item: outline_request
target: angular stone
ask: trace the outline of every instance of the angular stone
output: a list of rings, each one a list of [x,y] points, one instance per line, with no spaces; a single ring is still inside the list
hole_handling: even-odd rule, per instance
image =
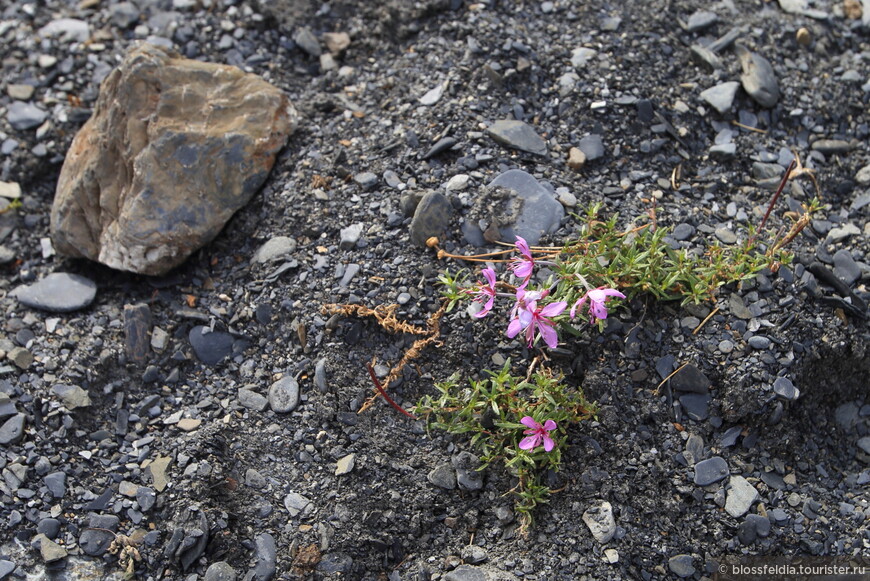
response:
[[[232,352],[234,340],[231,334],[223,332],[211,332],[208,327],[200,325],[191,329],[188,337],[198,359],[207,365],[212,366],[216,365]]]
[[[776,395],[786,400],[791,401],[796,400],[800,395],[800,391],[788,378],[782,377],[778,377],[773,383],[773,390]]]
[[[335,475],[338,476],[350,473],[354,469],[355,465],[355,461],[356,455],[352,453],[345,456],[339,459],[337,463],[335,471]]]
[[[467,451],[463,451],[452,458],[451,462],[456,471],[457,481],[459,485],[460,489],[471,491],[478,490],[483,487],[483,473],[479,470],[480,462],[477,456]]]
[[[147,358],[150,352],[150,339],[149,335],[151,324],[151,313],[150,308],[145,302],[134,305],[124,305],[125,350],[128,360],[134,363],[143,363]]]
[[[119,518],[114,515],[100,515],[95,514],[90,517],[88,527],[83,530],[79,538],[79,546],[86,555],[93,556],[101,556],[107,552],[111,544],[116,537],[115,532],[118,528],[119,522]]]
[[[426,193],[418,204],[409,228],[411,240],[416,245],[424,247],[428,238],[435,236],[442,236],[449,225],[453,215],[453,208],[446,196],[439,192],[434,191]]]
[[[605,149],[601,135],[597,134],[591,134],[581,138],[578,144],[578,147],[585,156],[587,161],[592,161],[603,157],[605,153]]]
[[[154,488],[157,492],[161,492],[166,488],[168,481],[166,474],[166,471],[173,458],[161,456],[150,463],[147,468],[147,472],[150,474],[152,483]]]
[[[25,419],[25,415],[22,413],[17,413],[6,420],[0,428],[0,445],[6,445],[16,443],[23,435]]]
[[[449,464],[441,464],[428,473],[427,480],[432,484],[440,488],[451,490],[456,487],[456,478],[455,473]]]
[[[600,506],[590,508],[583,513],[582,518],[595,539],[601,544],[605,544],[611,540],[616,532],[616,525],[612,510],[612,505],[605,500]]]
[[[250,389],[244,388],[238,389],[238,398],[240,403],[243,407],[257,411],[262,411],[268,406],[268,399],[264,396]]]
[[[292,517],[294,517],[308,508],[311,503],[309,499],[295,492],[289,492],[284,499],[284,505]]]
[[[524,122],[516,120],[499,120],[494,123],[487,129],[487,133],[498,143],[506,147],[523,151],[537,155],[543,156],[547,154],[547,144],[535,131],[531,126]]]
[[[719,456],[715,456],[697,463],[695,466],[694,484],[701,486],[706,486],[722,480],[729,475],[729,468],[727,462]]]
[[[87,407],[91,405],[88,392],[82,388],[78,386],[62,384],[52,386],[52,392],[59,397],[65,407],[69,410],[71,410],[83,407]]]
[[[17,287],[9,294],[22,304],[29,307],[54,312],[70,312],[81,309],[91,304],[96,294],[96,283],[80,275],[56,272],[50,274],[35,284]]]
[[[742,73],[740,79],[744,89],[755,101],[763,107],[770,108],[776,104],[780,96],[780,92],[775,74],[769,61],[760,55],[752,52],[740,45],[735,45],[742,69]]]
[[[217,235],[228,219],[251,199],[268,175],[277,154],[296,125],[296,113],[285,94],[260,78],[233,67],[184,59],[153,45],[144,44],[132,50],[121,64],[104,79],[93,115],[84,125],[71,144],[60,176],[51,215],[51,228],[55,250],[64,255],[93,259],[114,268],[150,275],[163,275]]]
[[[38,545],[42,559],[47,563],[51,563],[59,560],[65,558],[68,554],[67,550],[62,546],[48,538],[45,534],[38,534],[34,539],[34,543]]]
[[[741,476],[732,476],[726,489],[727,493],[725,509],[728,514],[735,518],[743,516],[750,508],[754,502],[758,499],[759,495],[754,486]]]
[[[741,83],[735,81],[731,81],[718,84],[701,92],[700,97],[717,110],[720,114],[724,114],[731,109],[736,93]]]
[[[693,560],[691,555],[687,554],[679,554],[670,558],[668,562],[668,566],[671,572],[679,578],[686,578],[691,577],[695,574],[696,570],[693,565]]]
[[[333,55],[337,55],[343,52],[351,43],[351,39],[348,33],[344,32],[327,32],[322,35],[322,38],[327,48]]]
[[[712,383],[700,369],[694,365],[688,364],[683,367],[671,377],[670,382],[671,388],[676,391],[687,392],[691,392],[703,394],[707,393]]]

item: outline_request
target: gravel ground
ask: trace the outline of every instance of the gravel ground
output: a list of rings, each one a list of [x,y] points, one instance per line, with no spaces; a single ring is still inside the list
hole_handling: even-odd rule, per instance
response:
[[[0,98],[0,181],[20,184],[20,206],[0,214],[0,291],[4,332],[0,336],[0,578],[120,578],[126,566],[139,579],[272,579],[506,580],[712,578],[720,566],[748,556],[835,556],[860,560],[870,554],[870,408],[867,307],[870,193],[870,5],[858,2],[648,0],[643,2],[450,0],[315,3],[218,0],[6,1],[0,19],[3,94]],[[414,243],[413,205],[430,190],[447,196],[445,249],[472,253],[468,228],[487,208],[475,203],[492,180],[512,168],[532,173],[567,209],[547,241],[559,244],[577,230],[572,213],[598,201],[625,226],[654,208],[659,226],[675,227],[672,245],[702,251],[714,240],[731,245],[757,225],[793,152],[816,174],[826,207],[794,243],[795,264],[722,289],[715,303],[686,307],[639,298],[613,312],[604,331],[572,339],[550,354],[552,364],[599,405],[598,419],[572,428],[563,470],[549,479],[556,492],[528,536],[519,534],[508,491],[515,483],[501,467],[486,468],[479,489],[443,488],[434,484],[471,450],[468,442],[410,421],[382,402],[358,415],[372,388],[364,364],[376,358],[382,377],[415,338],[388,334],[372,321],[323,314],[324,303],[399,304],[400,317],[419,325],[440,305],[436,276],[452,264]],[[48,217],[64,153],[95,102],[100,82],[134,42],[169,43],[187,57],[241,66],[287,91],[302,119],[262,191],[231,220],[219,237],[166,278],[142,277],[52,255]],[[390,392],[408,406],[455,371],[471,378],[511,357],[520,372],[533,353],[503,335],[503,321],[476,322],[459,309],[442,321],[443,346],[424,351]],[[87,308],[62,313],[26,308],[10,292],[53,273],[79,274],[96,283],[96,298]],[[773,228],[789,227],[788,214],[814,194],[811,181],[795,179],[771,217]],[[497,120],[525,121],[545,145],[493,138]],[[137,303],[154,326],[144,352],[125,342]],[[294,248],[262,263],[251,259],[266,241],[292,236]],[[683,363],[692,367],[691,385],[657,387]]]

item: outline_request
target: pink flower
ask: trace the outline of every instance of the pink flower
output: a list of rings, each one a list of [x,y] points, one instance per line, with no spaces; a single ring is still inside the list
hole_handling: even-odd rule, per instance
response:
[[[548,433],[558,428],[556,422],[552,420],[548,420],[542,425],[529,416],[525,416],[520,420],[522,424],[530,428],[523,432],[527,437],[523,438],[519,444],[519,448],[525,450],[531,450],[543,443],[544,449],[548,453],[555,447],[555,443]]]
[[[520,254],[522,255],[523,259],[515,258],[512,263],[511,268],[516,276],[523,279],[519,288],[524,288],[528,283],[532,275],[535,262],[527,243],[522,237],[518,236],[515,245]]]
[[[474,314],[474,317],[481,318],[487,315],[493,307],[494,301],[496,294],[496,284],[495,271],[491,268],[485,268],[481,272],[488,283],[477,283],[477,291],[467,291],[477,295],[474,300],[478,302],[482,302],[486,301],[482,310]]]
[[[599,287],[600,288],[589,291],[573,305],[570,311],[570,318],[574,318],[577,310],[583,306],[588,298],[589,302],[589,314],[593,323],[598,319],[602,320],[607,318],[608,313],[605,303],[608,297],[616,297],[624,299],[625,295],[614,289]]]
[[[524,295],[530,295],[533,291],[520,295],[521,289],[517,290],[517,303],[514,308],[516,316],[509,324],[507,330],[507,337],[512,338],[518,335],[521,331],[525,330],[528,346],[532,346],[538,331],[550,349],[558,346],[558,335],[549,317],[554,317],[562,313],[568,305],[565,301],[561,301],[549,304],[543,307],[537,307],[536,300],[527,300]]]

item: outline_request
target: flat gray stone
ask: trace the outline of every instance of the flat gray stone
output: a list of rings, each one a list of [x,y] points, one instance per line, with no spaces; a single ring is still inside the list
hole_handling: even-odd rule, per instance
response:
[[[95,283],[89,279],[81,275],[66,273],[52,273],[35,284],[17,287],[10,294],[22,304],[29,307],[52,312],[70,312],[82,309],[90,305],[95,298],[97,288]]]
[[[456,479],[460,489],[469,491],[480,490],[483,486],[483,473],[479,471],[480,465],[479,458],[470,452],[466,451],[462,451],[453,457],[451,461],[456,471],[457,478]]]
[[[450,464],[441,464],[428,473],[427,478],[430,483],[440,488],[451,490],[456,487],[456,478],[455,473]]]
[[[736,149],[737,147],[735,143],[725,143],[723,144],[718,144],[714,145],[709,148],[709,154],[712,159],[723,161],[727,161],[733,159],[736,155]]]
[[[740,79],[744,89],[757,103],[763,107],[770,108],[776,105],[780,97],[780,92],[776,76],[770,63],[766,58],[739,45],[735,45],[742,69],[742,73]]]
[[[714,234],[720,241],[726,244],[735,244],[738,240],[736,233],[732,230],[728,228],[723,226],[715,229]]]
[[[481,569],[472,565],[464,564],[446,574],[441,578],[445,581],[488,581],[486,573]]]
[[[688,364],[673,375],[669,381],[672,389],[676,391],[707,394],[712,383],[702,371],[694,365]]]
[[[339,247],[346,250],[354,248],[357,244],[362,234],[365,225],[361,223],[355,223],[340,230],[340,238]]]
[[[709,104],[721,114],[724,114],[731,109],[738,87],[739,89],[740,83],[736,81],[730,81],[716,85],[705,90],[700,93],[700,97]]]
[[[300,397],[299,392],[299,385],[292,376],[285,376],[275,382],[270,386],[268,394],[268,400],[270,408],[277,413],[289,413],[298,405]]]
[[[237,572],[229,563],[222,561],[211,563],[205,573],[204,580],[207,581],[237,581]]]
[[[244,407],[256,411],[262,411],[268,406],[268,400],[265,396],[247,388],[242,388],[238,390],[238,395],[239,403]]]
[[[707,28],[718,22],[718,15],[710,11],[700,10],[695,12],[690,16],[686,25],[686,30],[689,32],[696,32]]]
[[[536,246],[544,235],[553,233],[558,229],[565,214],[564,208],[549,190],[530,174],[521,170],[509,170],[496,177],[488,186],[489,188],[500,187],[513,191],[522,202],[520,209],[512,220],[499,228],[502,240],[513,243],[517,236],[523,237],[529,245]],[[497,216],[496,219],[504,220],[504,216]]]
[[[22,413],[17,413],[6,420],[0,428],[0,445],[7,445],[15,443],[19,441],[23,435],[25,420],[25,415]]]
[[[82,388],[78,386],[63,384],[57,384],[52,387],[52,391],[61,401],[68,410],[72,410],[90,406],[91,402],[88,392]]]
[[[701,486],[706,486],[722,480],[730,474],[727,462],[722,458],[717,455],[706,460],[698,462],[695,466],[694,484]]]
[[[252,259],[252,262],[261,264],[270,262],[281,259],[295,251],[297,247],[297,241],[291,237],[281,236],[277,236],[264,243],[255,253]]]
[[[800,391],[788,378],[782,377],[778,377],[773,384],[773,390],[776,395],[788,401],[796,400],[800,395]]]
[[[361,172],[363,173],[356,174],[353,179],[361,188],[367,191],[373,189],[378,185],[379,181],[377,175],[371,172]]]
[[[311,503],[309,499],[295,492],[291,492],[286,495],[283,502],[285,507],[293,518],[307,509]]]
[[[84,42],[88,40],[90,36],[89,26],[87,22],[83,20],[71,18],[61,18],[52,21],[39,29],[38,36],[43,37],[55,37],[64,42]]]
[[[67,550],[64,547],[48,538],[45,534],[37,534],[33,541],[34,544],[38,545],[41,556],[44,562],[51,563],[66,558],[68,554]]]
[[[60,471],[56,471],[45,476],[43,480],[44,483],[54,498],[61,498],[65,495],[66,489],[66,474]]]
[[[693,559],[691,555],[687,554],[680,554],[669,558],[668,567],[673,574],[680,578],[687,578],[692,576],[695,574],[696,570],[693,565]]]
[[[47,112],[33,104],[21,101],[14,101],[7,107],[7,120],[12,128],[16,130],[25,130],[34,128],[40,126],[48,116]]]
[[[531,126],[524,122],[516,120],[498,120],[487,129],[487,133],[498,143],[506,147],[523,151],[537,155],[544,156],[548,153],[547,143],[539,136]]]
[[[277,548],[275,540],[269,533],[260,533],[255,537],[256,557],[256,561],[251,578],[254,581],[270,581],[275,575],[277,568]]]
[[[854,143],[848,141],[832,139],[820,139],[813,142],[811,146],[811,150],[818,151],[826,155],[831,154],[840,154],[847,153],[856,147]]]
[[[598,134],[591,134],[581,138],[577,146],[585,156],[587,162],[598,159],[604,156],[605,152],[602,136]]]
[[[748,511],[759,496],[758,492],[751,483],[741,476],[732,476],[726,488],[727,493],[725,507],[726,512],[734,518],[738,518],[742,516]]]
[[[234,341],[233,337],[229,333],[212,331],[208,327],[200,325],[193,328],[189,333],[188,338],[198,359],[205,364],[211,366],[215,366],[231,353]]]
[[[577,69],[584,70],[591,59],[597,56],[597,51],[593,49],[585,47],[580,47],[572,50],[571,64]]]
[[[861,268],[854,259],[849,251],[845,249],[840,249],[833,255],[834,265],[834,274],[849,286],[853,285],[861,278],[862,272]]]

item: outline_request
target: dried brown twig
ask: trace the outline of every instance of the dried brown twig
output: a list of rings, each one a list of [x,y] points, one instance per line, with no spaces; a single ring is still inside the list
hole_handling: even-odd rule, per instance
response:
[[[445,312],[446,303],[442,303],[441,307],[429,317],[425,328],[396,319],[396,315],[399,305],[383,305],[373,308],[362,305],[332,304],[324,305],[321,311],[325,314],[332,314],[336,313],[361,317],[368,316],[373,316],[384,329],[391,332],[401,332],[418,335],[426,335],[424,338],[417,339],[405,353],[399,363],[394,366],[384,380],[381,389],[385,391],[392,382],[396,380],[406,365],[413,360],[420,356],[423,350],[430,345],[440,345],[440,321]],[[377,391],[364,402],[358,413],[368,410],[374,403],[380,393]]]

